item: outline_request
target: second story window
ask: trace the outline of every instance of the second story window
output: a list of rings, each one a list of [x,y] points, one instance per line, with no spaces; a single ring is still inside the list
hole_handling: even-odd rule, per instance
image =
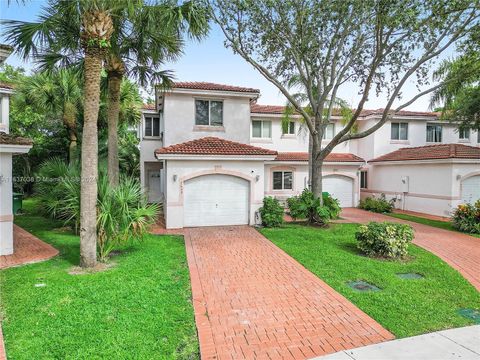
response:
[[[271,128],[272,124],[271,121],[257,120],[253,120],[252,123],[252,138],[259,138],[270,139],[271,137]]]
[[[223,101],[203,100],[195,100],[195,125],[219,126],[223,126]]]
[[[145,116],[144,119],[145,119],[144,134],[145,137],[160,137],[160,118],[157,116]]]
[[[295,123],[294,121],[290,121],[286,129],[285,130],[282,125],[282,132],[285,135],[295,135]]]
[[[408,140],[408,123],[391,123],[391,140]]]
[[[459,130],[459,140],[469,140],[470,138],[470,129],[468,128],[462,128],[460,129]]]
[[[293,189],[293,172],[289,171],[274,171],[273,174],[273,189],[276,190],[289,190]]]
[[[427,124],[426,131],[426,142],[430,142],[441,143],[442,141],[442,127],[441,125],[431,124]]]
[[[333,139],[335,130],[335,127],[333,123],[326,125],[325,131],[323,135],[323,139],[326,140]]]

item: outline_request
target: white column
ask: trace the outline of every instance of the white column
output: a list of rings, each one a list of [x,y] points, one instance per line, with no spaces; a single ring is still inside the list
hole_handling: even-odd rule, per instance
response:
[[[0,255],[9,255],[13,253],[13,216],[12,203],[13,199],[12,176],[12,153],[0,153]]]
[[[1,115],[0,120],[1,118],[0,130],[8,134],[9,132],[9,96],[6,94],[2,94],[2,95],[0,99],[1,104],[0,107]]]

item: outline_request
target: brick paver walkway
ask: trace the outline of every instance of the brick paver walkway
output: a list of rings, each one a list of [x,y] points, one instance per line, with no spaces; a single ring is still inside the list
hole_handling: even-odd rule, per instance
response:
[[[57,255],[58,254],[58,250],[34,236],[18,226],[14,225],[14,254],[5,256],[0,256],[0,269],[4,269],[10,267],[46,260]]]
[[[462,233],[446,230],[408,221],[403,220],[354,208],[344,208],[340,216],[346,221],[362,223],[367,223],[371,221],[386,221],[404,223],[411,225],[415,231],[415,237],[413,243],[435,254],[461,273],[468,281],[480,291],[480,238],[473,237]]]
[[[202,359],[305,359],[333,352],[392,339],[392,335],[372,319],[252,228],[245,226],[194,228],[184,230],[188,261],[191,276],[193,299]]]

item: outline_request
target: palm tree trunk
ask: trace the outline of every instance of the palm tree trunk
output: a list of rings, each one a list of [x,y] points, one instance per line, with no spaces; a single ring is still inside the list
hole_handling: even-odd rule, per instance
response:
[[[120,88],[122,80],[122,75],[115,73],[108,73],[108,109],[107,113],[108,123],[108,175],[109,183],[113,188],[119,185],[119,167],[118,144],[118,126],[120,107]]]
[[[72,164],[76,159],[77,140],[76,123],[76,111],[71,111],[72,107],[68,106],[65,106],[64,111],[63,122],[68,134],[69,140],[69,163]]]
[[[75,162],[77,153],[77,136],[75,131],[71,129],[68,130],[69,134],[69,163],[72,164]]]
[[[81,183],[80,246],[80,265],[83,267],[94,267],[96,264],[96,243],[97,237],[96,224],[97,216],[96,212],[97,198],[98,158],[98,130],[97,125],[99,108],[100,86],[100,77],[102,69],[102,54],[96,49],[87,48],[85,52],[84,67],[85,74],[84,109],[84,119],[82,140]]]

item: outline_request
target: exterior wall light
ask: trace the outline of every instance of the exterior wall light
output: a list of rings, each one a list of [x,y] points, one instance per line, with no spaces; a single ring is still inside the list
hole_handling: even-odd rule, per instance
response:
[[[258,182],[260,178],[260,175],[256,175],[255,178],[256,182]]]
[[[173,176],[173,181],[176,182],[178,177],[176,174],[174,175]]]

